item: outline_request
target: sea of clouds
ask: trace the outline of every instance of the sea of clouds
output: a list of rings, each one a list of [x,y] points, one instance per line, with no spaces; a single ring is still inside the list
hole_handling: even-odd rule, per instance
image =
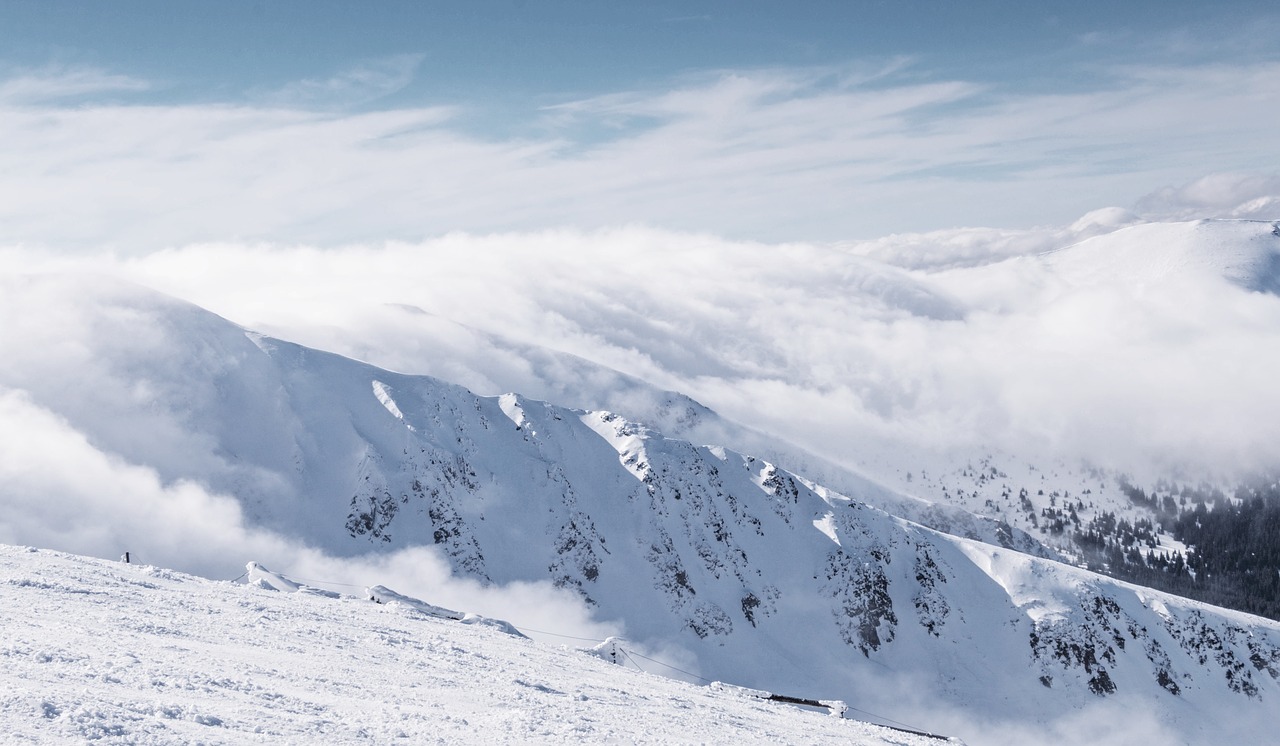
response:
[[[128,258],[105,254],[69,258],[24,248],[0,252],[4,266],[29,270],[68,268],[123,277],[193,302],[248,328],[405,372],[435,375],[488,395],[513,391],[587,409],[601,405],[578,380],[590,366],[532,370],[528,350],[545,347],[691,396],[727,417],[856,468],[869,453],[916,448],[922,453],[997,449],[1031,458],[1055,457],[1144,475],[1231,476],[1276,465],[1269,445],[1280,436],[1280,399],[1272,391],[1280,375],[1280,297],[1244,286],[1233,271],[1272,272],[1277,241],[1266,224],[1221,224],[1223,230],[1143,225],[1126,212],[1102,212],[1072,227],[1021,236],[1025,248],[1010,255],[1008,232],[991,231],[985,243],[967,231],[848,245],[748,242],[644,228],[479,235],[453,234],[429,241],[324,248],[267,244],[201,244]],[[1050,260],[1034,251],[1098,233],[1096,253],[1124,247],[1126,259],[1103,273],[1081,271],[1070,249]],[[937,267],[931,256],[954,241],[980,245],[962,265]],[[1234,268],[1222,241],[1249,244],[1250,268]],[[56,329],[56,314],[39,322],[49,339],[65,339],[73,331]],[[35,321],[17,308],[10,338]],[[905,246],[895,263],[883,261],[894,243]]]

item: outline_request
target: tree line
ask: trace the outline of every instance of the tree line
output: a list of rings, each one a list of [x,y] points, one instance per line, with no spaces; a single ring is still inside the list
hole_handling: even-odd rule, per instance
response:
[[[1280,620],[1280,483],[1273,477],[1261,477],[1239,485],[1230,495],[1218,488],[1158,485],[1150,492],[1131,485],[1122,486],[1130,501],[1151,511],[1153,519],[1140,518],[1131,523],[1106,512],[1076,529],[1073,536],[1089,567],[1110,576],[1206,602]],[[1162,532],[1187,546],[1187,552],[1168,552],[1159,542]]]

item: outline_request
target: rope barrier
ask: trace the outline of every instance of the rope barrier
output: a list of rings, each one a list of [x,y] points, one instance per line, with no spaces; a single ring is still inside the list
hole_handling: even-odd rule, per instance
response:
[[[908,724],[874,713],[851,706],[845,703],[848,710],[855,711],[876,719],[892,723],[902,727],[897,727],[881,724],[884,727],[888,727],[893,729],[944,740],[949,740],[947,737],[913,729]]]
[[[636,656],[650,661],[695,678],[704,682],[711,683],[712,680],[684,670],[661,661],[649,657],[634,651]],[[620,650],[627,654],[626,650],[619,646]]]
[[[291,580],[298,581],[305,583],[315,583],[325,585],[329,585],[356,588],[365,588],[369,586],[362,584],[341,583],[334,581],[307,579],[285,574],[285,576]]]
[[[619,645],[617,648],[627,660],[631,662],[632,665],[636,667],[637,670],[641,672],[648,673],[637,663],[635,661],[626,650]]]
[[[588,642],[600,643],[605,641],[600,639],[580,637],[545,631],[522,626],[512,625],[522,632],[530,632],[558,637],[562,638],[571,639]]]

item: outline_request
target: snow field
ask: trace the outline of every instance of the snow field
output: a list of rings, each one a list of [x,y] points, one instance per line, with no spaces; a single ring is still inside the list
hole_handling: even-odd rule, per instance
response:
[[[623,669],[579,651],[539,644],[491,629],[426,616],[401,604],[377,604],[351,597],[331,598],[200,579],[148,566],[128,565],[29,548],[0,546],[0,692],[0,740],[9,743],[169,744],[174,743],[775,743],[934,744],[938,741]]]

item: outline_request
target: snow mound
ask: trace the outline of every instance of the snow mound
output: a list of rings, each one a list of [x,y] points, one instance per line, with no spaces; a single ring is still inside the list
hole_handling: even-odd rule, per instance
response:
[[[455,620],[461,620],[465,618],[466,614],[436,606],[412,597],[406,596],[379,585],[375,585],[366,589],[367,597],[377,603],[399,605],[413,610],[427,616]]]
[[[246,572],[245,576],[248,584],[267,590],[281,591],[288,593],[307,593],[332,598],[339,598],[340,594],[334,592],[316,588],[295,582],[282,574],[271,571],[255,561],[250,561],[246,566]]]
[[[398,593],[378,584],[365,590],[367,597],[379,604],[389,604],[402,606],[427,616],[458,621],[464,624],[488,627],[512,636],[522,638],[526,637],[515,627],[508,622],[471,613],[458,612],[431,604],[421,600]]]
[[[491,618],[472,613],[468,613],[460,620],[463,624],[481,626],[491,628],[511,636],[521,638],[528,638],[510,623],[503,620]]]

